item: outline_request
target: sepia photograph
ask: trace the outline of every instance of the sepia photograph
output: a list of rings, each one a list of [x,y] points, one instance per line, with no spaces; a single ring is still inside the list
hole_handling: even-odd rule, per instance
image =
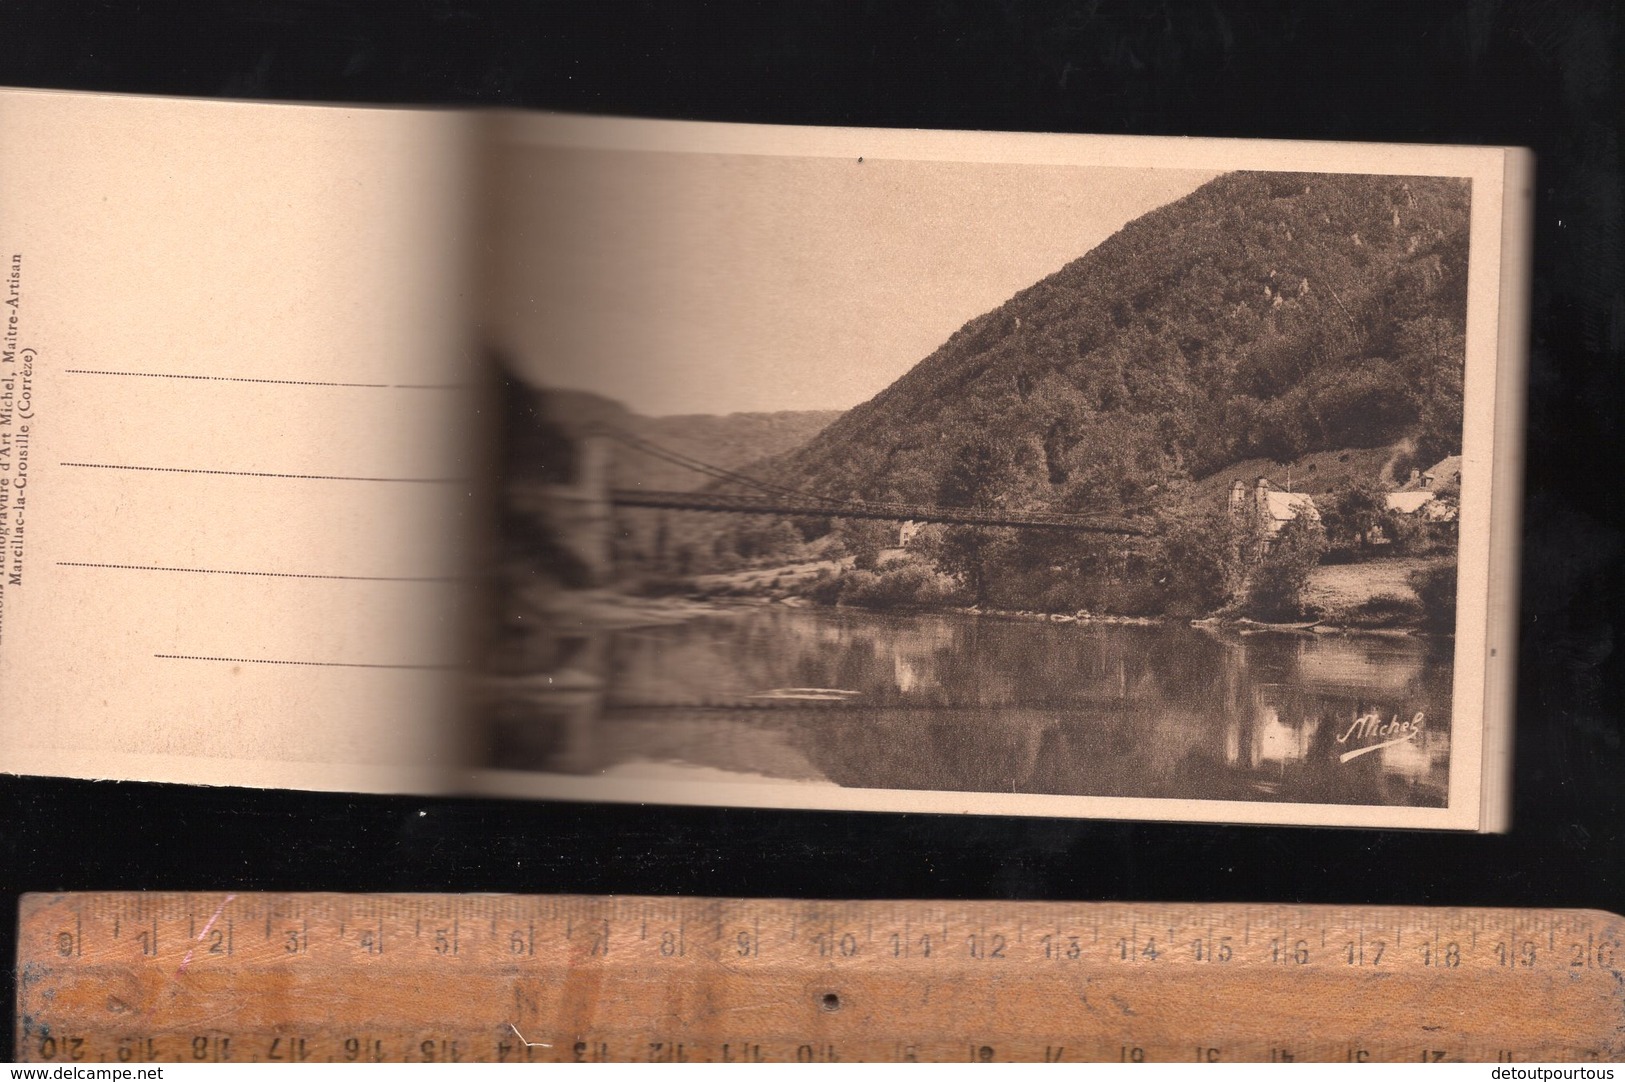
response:
[[[1116,0],[1021,5],[489,2],[212,4],[177,20],[144,6],[13,0],[0,108],[0,552],[0,938],[3,1059],[158,1070],[165,1061],[570,1062],[1484,1062],[1510,1066],[1625,1057],[1619,958],[1625,941],[1624,502],[1618,498],[1625,308],[1618,5],[1509,0],[1257,4]]]
[[[496,387],[498,517],[487,562],[476,755],[499,789],[592,799],[1417,825],[1405,810],[1478,809],[1484,717],[1460,712],[1458,676],[1483,687],[1480,659],[1460,653],[1459,623],[1484,621],[1484,586],[1458,610],[1464,529],[1483,522],[1490,432],[1466,439],[1475,184],[1468,172],[1245,168],[1246,155],[1157,151],[1143,166],[1080,141],[1076,163],[576,145],[518,134],[498,143],[493,174],[489,359]],[[1495,367],[1494,321],[1479,351]]]

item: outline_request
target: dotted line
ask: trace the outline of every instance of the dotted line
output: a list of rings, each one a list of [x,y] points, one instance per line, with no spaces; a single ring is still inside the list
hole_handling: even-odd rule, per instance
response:
[[[388,384],[289,380],[185,374],[100,370],[66,369],[67,373],[111,376],[176,379],[284,385],[368,388],[388,388]]]
[[[58,566],[225,575],[236,576],[356,581],[413,582],[430,582],[439,583],[464,581],[457,576],[370,576],[329,574],[289,573],[261,571],[193,568],[150,565],[132,565],[71,561],[57,561]]]
[[[167,472],[191,474],[297,479],[424,484],[466,484],[466,479],[448,478],[410,478],[333,475],[314,475],[306,474],[149,466],[76,462],[61,462],[61,466],[149,472]]]
[[[257,384],[375,389],[404,389],[450,391],[467,389],[465,384],[397,384],[293,380],[189,374],[102,370],[66,369],[66,373],[108,376],[230,382]]]
[[[453,671],[462,667],[454,665],[368,663],[354,663],[323,661],[293,660],[168,654],[159,653],[152,656],[161,659],[184,660],[306,667],[334,667],[368,669],[391,669]]]

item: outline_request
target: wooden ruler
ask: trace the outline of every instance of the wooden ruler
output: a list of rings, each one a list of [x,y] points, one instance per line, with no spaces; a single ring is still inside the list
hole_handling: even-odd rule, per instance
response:
[[[517,1061],[1176,1060],[1491,1061],[1625,1058],[1625,919],[1594,911],[970,902],[831,902],[560,896],[97,893],[24,897],[21,911],[16,1056],[27,1061]]]

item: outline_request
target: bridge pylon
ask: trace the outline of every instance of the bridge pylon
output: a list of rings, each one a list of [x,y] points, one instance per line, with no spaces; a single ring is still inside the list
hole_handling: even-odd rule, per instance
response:
[[[589,434],[575,444],[575,468],[570,482],[516,488],[513,497],[517,510],[542,516],[556,537],[585,568],[593,586],[612,582],[614,575],[612,542],[613,536],[612,472],[613,448],[608,438]]]

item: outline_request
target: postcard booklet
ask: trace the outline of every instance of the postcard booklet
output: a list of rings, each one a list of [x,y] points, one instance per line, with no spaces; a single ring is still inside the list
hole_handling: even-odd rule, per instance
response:
[[[1509,149],[776,127],[177,100],[18,91],[0,94],[0,771],[222,785],[751,806],[1477,830],[1506,829],[1508,804],[1531,157]]]

